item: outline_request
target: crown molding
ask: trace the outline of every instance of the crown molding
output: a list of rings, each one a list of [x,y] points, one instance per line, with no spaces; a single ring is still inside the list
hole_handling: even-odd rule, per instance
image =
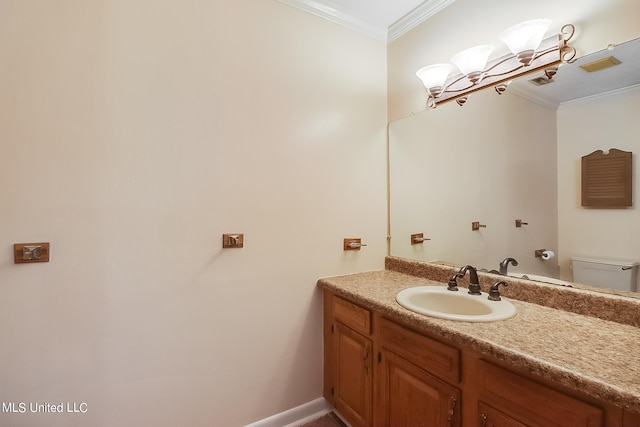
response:
[[[427,0],[390,26],[387,35],[387,42],[390,42],[398,38],[454,2],[456,0]]]
[[[614,89],[607,91],[570,100],[558,103],[558,102],[550,100],[546,97],[537,94],[534,88],[528,88],[523,85],[511,86],[507,89],[507,92],[527,99],[544,107],[556,110],[562,107],[589,102],[600,98],[604,98],[638,90],[640,90],[640,84],[636,84],[625,87]]]
[[[387,42],[387,30],[375,27],[338,10],[313,0],[278,0],[280,2],[341,25],[383,42]]]
[[[640,84],[634,84],[626,87],[615,89],[609,91],[587,96],[572,100],[560,103],[560,107],[592,101],[599,98],[603,98],[611,96],[615,96],[629,92],[640,90]]]
[[[345,13],[314,0],[277,0],[280,2],[346,27],[383,42],[387,43],[393,41],[440,11],[454,2],[456,0],[427,0],[400,19],[391,25],[388,29],[376,27],[353,17]]]

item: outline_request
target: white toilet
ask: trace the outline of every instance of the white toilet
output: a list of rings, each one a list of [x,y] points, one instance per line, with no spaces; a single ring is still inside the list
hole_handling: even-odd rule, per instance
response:
[[[578,283],[603,287],[612,289],[628,291],[636,291],[639,261],[620,260],[582,256],[572,257],[573,282]]]

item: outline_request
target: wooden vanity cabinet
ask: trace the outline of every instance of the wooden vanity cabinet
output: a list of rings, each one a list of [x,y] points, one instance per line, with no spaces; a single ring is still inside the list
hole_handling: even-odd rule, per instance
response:
[[[461,425],[460,405],[461,391],[453,385],[460,380],[460,354],[458,350],[426,337],[379,316],[375,317],[377,325],[374,333],[372,312],[345,299],[325,291],[324,298],[325,380],[324,395],[353,427],[387,426],[436,427],[455,427]],[[379,335],[375,355],[373,337]],[[374,412],[374,388],[377,392]]]
[[[324,395],[334,406],[339,413],[354,427],[368,427],[372,425],[373,391],[373,343],[371,339],[371,312],[335,295],[325,292],[324,308],[325,312],[324,337],[325,341],[325,378]]]
[[[557,385],[550,378],[541,378],[484,356],[470,349],[460,348],[437,337],[414,330],[325,290],[324,297],[324,349],[325,363],[324,396],[353,427],[367,426],[446,427],[472,426],[487,427],[557,426],[588,427],[614,426],[635,427],[639,425],[640,415],[624,411],[620,408]]]

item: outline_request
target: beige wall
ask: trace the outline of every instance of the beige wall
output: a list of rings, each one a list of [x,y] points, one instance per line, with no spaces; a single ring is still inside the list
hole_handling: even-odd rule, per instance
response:
[[[610,43],[619,43],[638,37],[637,19],[640,14],[640,3],[635,0],[567,0],[560,2],[553,0],[523,0],[515,1],[493,0],[478,1],[474,0],[457,0],[448,7],[406,34],[389,44],[388,53],[388,109],[391,122],[414,113],[424,110],[426,98],[424,87],[414,73],[424,65],[450,61],[451,56],[466,48],[485,43],[493,44],[497,48],[492,57],[496,57],[508,50],[497,37],[506,27],[528,19],[548,17],[553,23],[549,33],[558,32],[564,23],[576,24],[576,34],[571,42],[580,56],[603,49]]]
[[[385,145],[386,141],[386,49],[385,45],[272,0],[167,1],[121,0],[36,2],[7,0],[0,7],[0,237],[0,402],[87,402],[87,414],[0,414],[0,424],[16,426],[237,426],[258,420],[321,396],[321,299],[314,282],[321,276],[382,268],[386,247]],[[51,263],[13,265],[12,243],[51,241]],[[245,249],[221,250],[223,232],[245,232]],[[359,236],[369,245],[360,252],[343,253],[342,237]]]
[[[637,109],[640,102],[640,88],[565,105],[558,110],[558,193],[560,265],[565,278],[571,279],[571,257],[577,255],[640,261],[640,242],[636,236],[640,235],[640,224],[637,206],[640,200],[640,175],[637,171],[637,156],[640,151],[640,124],[637,118]],[[633,176],[633,207],[622,209],[591,209],[581,207],[581,158],[597,150],[608,150],[614,148],[633,152],[634,171]]]

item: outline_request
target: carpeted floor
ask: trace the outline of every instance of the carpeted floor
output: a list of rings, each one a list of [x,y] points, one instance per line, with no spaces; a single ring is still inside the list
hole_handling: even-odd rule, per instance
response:
[[[316,420],[307,423],[299,427],[346,427],[346,424],[334,413],[332,412],[327,414]]]

